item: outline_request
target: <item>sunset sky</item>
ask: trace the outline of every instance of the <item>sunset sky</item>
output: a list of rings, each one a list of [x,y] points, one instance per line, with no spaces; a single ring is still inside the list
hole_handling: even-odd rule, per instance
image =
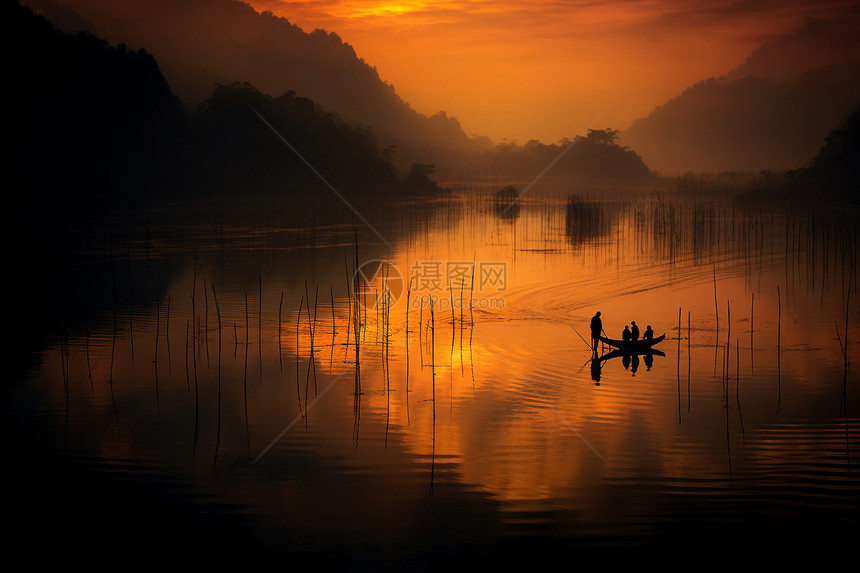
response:
[[[338,34],[418,111],[429,114],[442,110],[459,119],[467,133],[485,135],[498,139],[509,137],[523,143],[532,137],[550,143],[592,126],[622,129],[694,82],[730,72],[764,41],[798,28],[805,18],[829,18],[858,11],[851,2],[796,0],[774,2],[709,0],[703,2],[636,0],[613,2],[589,0],[408,0],[404,1],[312,0],[304,1],[250,0],[257,10],[270,10],[309,31],[319,27]]]

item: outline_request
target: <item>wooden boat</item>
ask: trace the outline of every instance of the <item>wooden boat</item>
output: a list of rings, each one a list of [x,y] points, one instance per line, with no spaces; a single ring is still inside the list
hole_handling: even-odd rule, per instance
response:
[[[640,339],[636,341],[625,341],[617,339],[613,339],[601,336],[599,340],[608,345],[623,350],[638,350],[647,349],[661,342],[665,337],[665,333],[657,337],[650,339]]]

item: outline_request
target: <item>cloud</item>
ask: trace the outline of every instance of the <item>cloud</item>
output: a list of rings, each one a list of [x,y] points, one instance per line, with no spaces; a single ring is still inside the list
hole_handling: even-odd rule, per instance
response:
[[[376,25],[423,26],[452,25],[482,28],[497,28],[538,31],[569,26],[568,30],[595,35],[610,35],[635,31],[639,33],[677,31],[694,28],[698,30],[742,26],[757,22],[794,21],[804,17],[831,17],[857,9],[854,1],[815,2],[810,0],[776,1],[747,0],[739,1],[711,0],[693,3],[683,0],[616,0],[610,1],[576,0],[379,0],[372,2],[353,0],[310,0],[306,1],[252,0],[251,4],[259,9],[267,9],[292,19],[300,25],[302,20],[333,23],[344,20],[361,20]]]

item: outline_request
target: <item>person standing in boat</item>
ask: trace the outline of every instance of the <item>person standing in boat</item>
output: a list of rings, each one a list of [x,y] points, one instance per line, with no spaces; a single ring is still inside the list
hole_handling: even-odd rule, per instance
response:
[[[591,332],[592,342],[592,347],[595,354],[597,353],[597,349],[600,335],[603,329],[602,325],[602,321],[600,317],[601,313],[600,311],[597,311],[595,315],[591,320],[590,328]]]
[[[639,328],[636,324],[635,321],[631,321],[632,326],[631,331],[631,339],[634,343],[635,342],[639,340],[640,333]]]
[[[645,330],[643,334],[643,340],[652,340],[653,338],[653,331],[651,325],[647,325]]]
[[[624,342],[628,342],[631,340],[632,334],[630,330],[629,325],[625,325],[624,329],[622,333],[622,339]]]

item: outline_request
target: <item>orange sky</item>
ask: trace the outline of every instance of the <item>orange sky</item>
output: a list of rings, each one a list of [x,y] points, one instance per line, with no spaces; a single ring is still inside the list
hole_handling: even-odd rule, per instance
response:
[[[851,9],[848,1],[685,1],[627,0],[612,2],[597,0],[295,0],[249,0],[260,11],[268,9],[309,31],[319,27],[337,33],[417,110],[428,115],[442,110],[459,119],[466,132],[501,140],[506,137],[522,143],[534,137],[548,143],[583,132],[587,127],[623,128],[696,81],[730,72],[761,42],[798,27],[804,17],[823,17]]]

